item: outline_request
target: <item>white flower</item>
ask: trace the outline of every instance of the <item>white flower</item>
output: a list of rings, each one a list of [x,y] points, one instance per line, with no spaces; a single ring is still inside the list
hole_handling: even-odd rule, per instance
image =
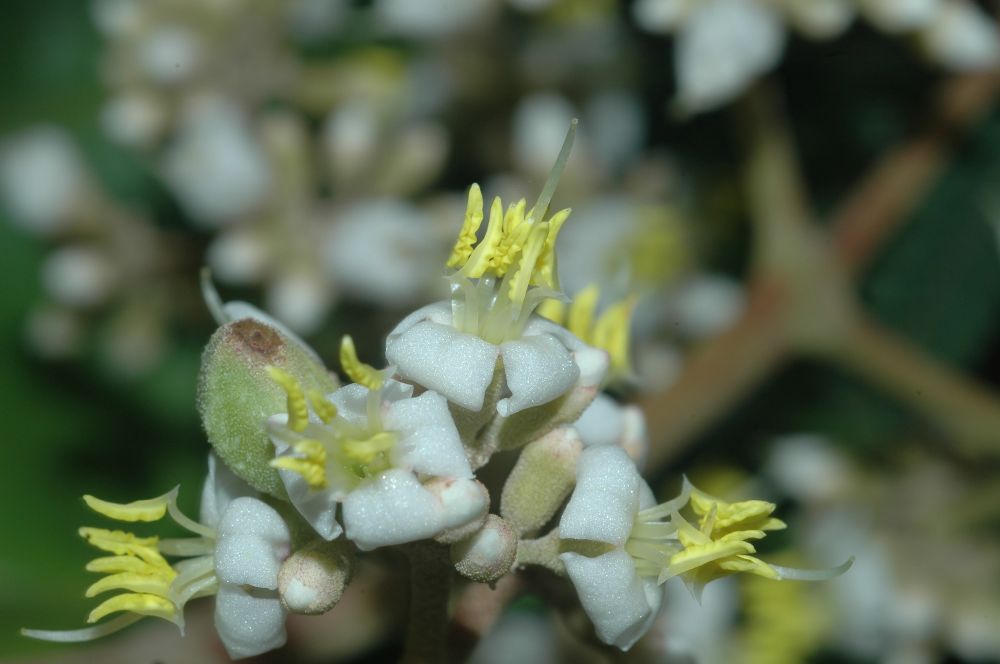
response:
[[[428,538],[462,525],[485,512],[486,502],[475,481],[445,399],[431,390],[412,398],[412,386],[391,380],[370,387],[352,383],[325,397],[315,394],[306,395],[291,376],[272,368],[272,375],[289,393],[289,412],[272,416],[266,425],[278,456],[271,464],[278,469],[293,505],[323,538],[332,540],[343,532],[363,550]],[[455,480],[441,495],[422,484],[417,475]],[[336,519],[337,503],[343,506],[343,529]]]
[[[387,336],[386,357],[402,377],[437,391],[462,408],[479,412],[484,406],[486,392],[500,367],[507,394],[496,403],[497,412],[503,417],[552,401],[568,392],[582,379],[591,379],[581,367],[600,366],[588,356],[605,354],[587,346],[567,330],[532,313],[546,298],[559,297],[554,246],[560,229],[571,211],[566,208],[545,220],[548,204],[572,145],[575,123],[568,133],[557,162],[536,204],[530,210],[523,199],[505,210],[499,198],[495,198],[490,208],[488,225],[481,240],[477,234],[484,218],[483,197],[477,184],[470,188],[465,220],[446,267],[457,269],[451,276],[452,299],[429,305],[408,316]]]
[[[224,224],[255,209],[268,193],[271,177],[269,165],[262,149],[240,111],[233,104],[218,98],[211,97],[197,100],[185,109],[176,139],[166,152],[163,165],[166,181],[187,211],[196,221],[209,226]]]
[[[87,191],[88,184],[84,166],[76,149],[68,136],[62,130],[47,126],[39,126],[25,131],[5,140],[0,151],[0,194],[14,221],[30,229],[43,233],[56,231],[66,223]]]
[[[184,607],[190,599],[216,594],[215,625],[228,654],[234,659],[252,656],[280,647],[285,641],[285,612],[277,593],[279,567],[290,551],[290,533],[281,516],[267,504],[251,496],[254,491],[218,462],[213,455],[209,459],[209,474],[202,491],[201,522],[197,522],[182,514],[176,504],[177,488],[159,497],[120,505],[85,496],[88,507],[107,517],[123,522],[156,522],[168,513],[175,522],[195,536],[182,539],[141,538],[131,533],[94,528],[81,528],[80,533],[90,544],[112,555],[98,558],[87,565],[88,571],[107,574],[87,589],[88,598],[113,590],[126,591],[104,601],[89,614],[88,623],[94,623],[115,612],[126,614],[92,627],[69,631],[23,630],[24,635],[45,640],[66,642],[87,641],[118,631],[148,615],[165,619],[184,629]],[[184,558],[171,566],[163,556]]]
[[[585,447],[600,445],[616,445],[624,449],[638,467],[644,463],[649,446],[644,415],[636,405],[622,405],[606,394],[598,394],[573,425],[578,432]]]
[[[585,611],[594,624],[598,636],[603,642],[628,650],[651,626],[661,606],[663,594],[656,577],[640,577],[634,559],[625,549],[640,510],[656,504],[652,492],[636,471],[633,463],[620,447],[606,445],[587,448],[580,459],[577,474],[577,485],[560,521],[559,534],[561,540],[583,540],[608,544],[610,549],[593,558],[570,550],[560,555]]]
[[[527,408],[547,403],[568,392],[580,378],[580,368],[573,354],[595,352],[563,328],[535,315],[531,315],[520,337],[497,344],[457,329],[451,302],[443,301],[422,308],[404,319],[387,337],[386,356],[400,375],[440,393],[459,406],[474,411],[482,409],[487,388],[493,379],[498,359],[502,362],[510,395],[497,403],[497,411],[505,417]]]
[[[960,71],[996,68],[1000,63],[1000,39],[997,22],[973,3],[959,0],[951,0],[942,4],[931,20],[926,23],[919,36],[921,45],[929,58],[946,67]]]

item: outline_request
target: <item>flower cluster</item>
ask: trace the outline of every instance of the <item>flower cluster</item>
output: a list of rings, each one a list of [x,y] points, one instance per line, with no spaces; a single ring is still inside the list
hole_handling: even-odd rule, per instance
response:
[[[563,314],[548,306],[555,322],[535,312],[546,300],[561,302],[554,244],[570,210],[547,216],[550,201],[573,144],[574,124],[537,202],[530,209],[524,200],[508,206],[494,198],[483,233],[483,198],[478,185],[470,189],[465,220],[449,261],[451,297],[413,312],[388,335],[385,352],[390,364],[381,370],[361,361],[350,335],[341,339],[340,366],[349,383],[341,386],[306,344],[280,323],[242,302],[223,303],[205,278],[206,299],[219,324],[203,360],[199,408],[213,449],[198,522],[186,517],[176,506],[177,488],[157,498],[122,505],[84,497],[93,511],[121,522],[156,522],[168,514],[194,537],[168,540],[89,527],[79,531],[90,544],[112,555],[92,561],[86,569],[108,575],[88,588],[87,597],[115,590],[125,591],[101,603],[87,618],[94,626],[69,632],[25,630],[26,635],[56,641],[88,640],[116,631],[146,615],[168,620],[183,630],[185,603],[197,597],[216,595],[216,629],[230,655],[239,659],[283,645],[286,613],[321,613],[335,606],[350,581],[356,554],[394,546],[410,553],[415,590],[423,583],[421,562],[432,558],[470,580],[491,583],[528,565],[541,565],[570,580],[601,641],[626,650],[648,630],[663,601],[662,584],[680,576],[696,595],[713,579],[741,572],[772,579],[827,579],[844,571],[806,572],[771,565],[756,557],[755,542],[785,524],[771,516],[775,505],[761,501],[723,502],[686,484],[678,497],[658,505],[632,460],[644,456],[645,432],[641,413],[601,393],[602,385],[629,377],[629,322],[635,298],[613,305],[595,321],[597,290],[584,290]],[[501,487],[475,474],[499,452],[516,452],[517,459]]]

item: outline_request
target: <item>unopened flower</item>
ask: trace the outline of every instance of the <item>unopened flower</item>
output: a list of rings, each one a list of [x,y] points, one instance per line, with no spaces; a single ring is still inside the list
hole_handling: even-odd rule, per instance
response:
[[[773,579],[824,580],[845,572],[851,561],[833,570],[809,571],[773,566],[755,557],[753,541],[763,538],[767,531],[783,528],[785,524],[771,517],[774,504],[756,500],[728,503],[703,493],[686,483],[678,497],[657,506],[648,485],[643,481],[625,452],[616,446],[598,446],[585,449],[578,466],[577,486],[561,518],[558,531],[566,550],[560,556],[600,639],[626,650],[649,629],[662,602],[661,584],[679,575],[697,597],[706,583],[729,574],[745,572]],[[699,521],[696,528],[679,511],[689,504]]]
[[[555,239],[571,210],[562,210],[545,220],[548,204],[572,145],[572,127],[553,171],[536,204],[528,210],[524,199],[504,209],[499,197],[492,202],[486,232],[480,241],[476,236],[484,218],[482,194],[476,184],[470,190],[465,222],[446,266],[457,269],[450,277],[453,298],[420,309],[403,320],[387,338],[386,356],[401,376],[435,390],[460,407],[477,412],[483,408],[487,389],[494,380],[498,364],[502,369],[509,395],[496,403],[497,410],[502,417],[550,402],[571,390],[581,376],[581,368],[573,353],[586,353],[592,350],[565,329],[533,314],[540,303],[558,294],[555,254]]]
[[[277,454],[271,465],[278,468],[292,503],[323,538],[334,539],[344,531],[362,550],[423,539],[460,525],[482,512],[486,501],[477,490],[469,500],[483,502],[467,510],[449,504],[425,486],[417,476],[442,477],[473,484],[473,475],[445,399],[431,390],[412,398],[412,386],[389,379],[357,359],[351,340],[345,337],[340,358],[346,372],[355,382],[325,396],[315,390],[307,392],[288,374],[276,368],[270,374],[288,392],[287,412],[272,416],[266,424]],[[343,504],[343,529],[335,517],[338,502]]]
[[[253,491],[211,457],[209,475],[203,490],[200,522],[183,515],[176,503],[178,487],[159,497],[125,504],[112,503],[85,495],[86,505],[103,516],[122,522],[155,522],[167,515],[194,536],[181,539],[161,539],[157,536],[141,537],[127,531],[82,527],[79,534],[93,546],[111,555],[95,558],[85,569],[106,575],[86,589],[87,598],[113,591],[125,591],[104,601],[89,613],[87,623],[97,623],[110,614],[125,612],[121,616],[87,628],[65,631],[23,630],[23,634],[38,639],[63,642],[89,641],[115,632],[147,616],[165,619],[184,631],[184,607],[189,600],[216,594],[215,625],[227,651],[232,658],[250,657],[279,647],[285,643],[285,613],[277,594],[279,567],[290,551],[290,534],[284,521],[274,509],[250,495]],[[170,564],[166,557],[182,559]]]

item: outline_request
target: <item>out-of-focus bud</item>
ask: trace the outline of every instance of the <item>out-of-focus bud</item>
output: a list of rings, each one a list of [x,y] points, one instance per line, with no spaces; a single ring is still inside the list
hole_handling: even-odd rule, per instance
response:
[[[490,500],[488,491],[481,483],[473,479],[436,478],[425,484],[425,488],[440,500],[444,510],[444,529],[434,540],[444,544],[450,544],[466,538],[479,529],[483,524],[487,516]]]
[[[505,520],[495,515],[489,514],[482,528],[469,537],[452,545],[450,551],[452,560],[457,571],[465,577],[481,583],[494,583],[510,571],[515,561],[518,541],[517,533]]]
[[[500,513],[520,535],[538,530],[551,519],[570,493],[575,481],[576,463],[584,447],[576,430],[570,427],[560,427],[526,446],[521,453],[502,490]]]
[[[268,374],[267,367],[275,366],[290,374],[307,390],[317,390],[325,395],[336,389],[337,381],[304,345],[288,337],[275,327],[255,318],[244,318],[222,325],[211,338],[203,356],[198,388],[198,408],[209,440],[217,453],[234,472],[256,489],[278,497],[285,497],[285,491],[277,471],[268,464],[275,454],[264,425],[266,418],[286,410],[286,393]]]
[[[278,589],[282,604],[292,613],[311,615],[323,614],[333,608],[340,599],[353,574],[355,559],[353,550],[346,540],[339,539],[333,541],[317,540],[291,554],[283,563],[278,573]]]

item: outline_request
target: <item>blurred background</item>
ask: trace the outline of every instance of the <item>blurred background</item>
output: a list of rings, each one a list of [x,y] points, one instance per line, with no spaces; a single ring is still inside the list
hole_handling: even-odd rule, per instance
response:
[[[715,494],[756,495],[775,501],[790,526],[768,551],[772,559],[814,568],[857,556],[853,570],[833,583],[804,585],[732,580],[710,586],[700,607],[678,586],[650,637],[681,662],[1000,662],[1000,131],[1000,54],[995,3],[966,0],[351,0],[6,0],[0,30],[0,266],[0,345],[8,351],[0,373],[7,456],[0,475],[0,657],[7,661],[224,662],[210,627],[210,607],[194,608],[185,642],[170,625],[145,625],[84,650],[29,641],[17,629],[81,627],[91,602],[82,598],[88,549],[74,532],[88,521],[82,493],[122,500],[156,495],[181,482],[183,506],[194,512],[208,448],[194,406],[199,356],[214,326],[199,292],[198,271],[207,265],[224,300],[246,299],[285,321],[333,364],[341,334],[351,332],[365,360],[380,363],[384,335],[409,310],[445,295],[442,266],[463,216],[467,186],[479,181],[488,197],[535,198],[572,118],[580,118],[578,141],[553,205],[575,209],[559,240],[560,272],[569,296],[596,283],[603,307],[638,294],[632,333],[633,378],[614,389],[615,397],[644,407],[651,441],[644,474],[668,496],[684,472]],[[399,614],[380,602],[393,587],[375,565],[327,617],[292,621],[290,645],[262,661],[375,661],[397,655]],[[547,604],[530,594],[516,600],[474,656],[479,662],[585,660]]]

